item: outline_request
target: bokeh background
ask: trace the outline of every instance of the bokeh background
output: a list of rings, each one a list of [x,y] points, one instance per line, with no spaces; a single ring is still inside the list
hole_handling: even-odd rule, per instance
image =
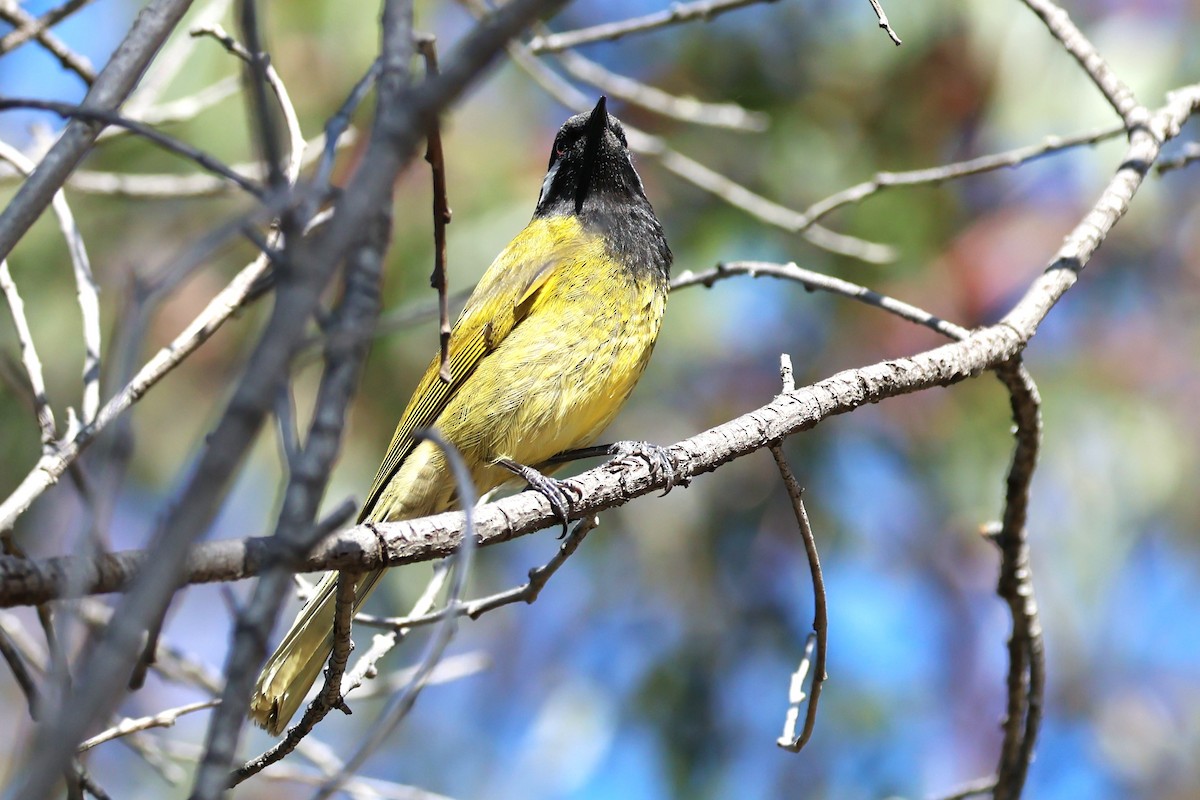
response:
[[[861,798],[934,796],[993,769],[1000,739],[1008,618],[994,594],[997,556],[978,529],[998,515],[1011,443],[1005,391],[992,376],[887,402],[827,422],[785,445],[807,494],[829,587],[829,676],[812,745],[798,756],[777,749],[789,682],[813,616],[806,560],[774,464],[764,451],[680,489],[612,512],[532,606],[510,607],[462,624],[451,651],[487,665],[467,678],[427,689],[402,728],[365,773],[459,798]],[[1046,436],[1029,522],[1049,677],[1044,728],[1027,790],[1031,799],[1200,797],[1200,424],[1200,166],[1148,179],[1128,214],[1027,350],[1045,401]],[[884,4],[905,45],[895,49],[878,28],[867,1],[788,0],[582,50],[606,66],[679,94],[739,102],[772,118],[765,134],[695,128],[615,103],[616,114],[769,197],[798,208],[879,171],[930,166],[1113,122],[1097,91],[1027,9],[1016,0]],[[1117,141],[935,188],[892,190],[826,220],[833,228],[896,246],[899,260],[883,267],[832,256],[751,218],[642,159],[640,170],[675,251],[677,272],[740,258],[792,261],[892,293],[969,327],[997,319],[1016,299],[1113,173],[1123,148]],[[779,353],[791,354],[801,382],[938,344],[934,334],[860,305],[767,279],[740,278],[674,295],[651,368],[608,437],[673,442],[767,402],[778,390]],[[118,549],[140,546],[226,398],[266,304],[245,311],[135,408],[123,435],[105,437],[83,462],[110,500],[89,512],[69,483],[45,495],[18,526],[22,544],[39,555],[70,551],[96,523]],[[466,289],[530,215],[555,129],[568,114],[507,63],[476,87],[446,123],[451,288]],[[239,196],[151,201],[103,197],[69,191],[100,282],[107,340],[127,336],[138,287],[166,272],[194,240],[247,204]],[[376,53],[377,3],[263,3],[273,61],[291,90],[307,135],[314,136]],[[1156,106],[1167,89],[1200,79],[1200,5],[1193,0],[1104,1],[1065,5],[1143,102]],[[326,504],[363,496],[401,408],[437,341],[429,319],[377,339]],[[78,403],[81,342],[69,261],[49,214],[15,250],[10,267],[23,290],[58,413]],[[417,162],[399,185],[385,300],[390,311],[427,307],[432,253],[427,170]],[[269,532],[281,482],[278,438],[265,431],[210,536],[217,539]],[[252,253],[244,244],[226,246],[148,315],[137,363],[181,329]],[[231,614],[216,587],[192,587],[177,600],[165,638],[217,669],[224,659]],[[0,58],[0,94],[79,99],[82,84],[34,45]],[[471,584],[477,594],[514,586],[558,547],[552,530],[481,553]],[[12,490],[38,457],[37,431],[19,396],[8,386],[0,397],[0,493]],[[253,158],[239,96],[170,132],[235,163]],[[98,0],[55,32],[100,65],[140,4]],[[90,766],[115,798],[183,797],[120,744],[95,750]],[[127,137],[101,146],[85,167],[133,172],[186,171],[188,165]],[[0,776],[17,774],[29,725],[17,686],[1,673]],[[235,71],[229,55],[204,41],[167,95],[180,98]],[[553,23],[559,30],[661,9],[665,2],[575,3]],[[204,697],[197,690],[153,679],[121,709],[132,717]],[[449,47],[471,20],[454,2],[418,2],[418,23]],[[328,718],[317,734],[344,754],[380,706],[363,699],[351,718]],[[417,566],[397,573],[371,602],[379,612],[408,606],[429,570]],[[26,148],[60,123],[42,115],[0,116],[0,138]],[[199,743],[206,714],[148,735],[162,742]],[[308,796],[294,784],[251,782],[238,797]],[[302,411],[311,400],[315,361],[296,384]],[[384,666],[410,664],[422,650],[417,636]],[[127,364],[109,360],[104,391],[114,391]],[[0,353],[17,357],[8,319],[0,327]],[[270,743],[256,730],[245,745],[247,756]],[[339,160],[343,175],[359,155],[350,147]],[[31,614],[9,617],[35,631]],[[53,3],[23,3],[35,15]]]

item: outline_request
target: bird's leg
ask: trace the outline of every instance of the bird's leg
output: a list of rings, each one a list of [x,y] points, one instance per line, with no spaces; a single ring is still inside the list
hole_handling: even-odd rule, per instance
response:
[[[635,457],[646,461],[654,480],[663,480],[665,487],[663,494],[669,493],[678,482],[675,474],[674,463],[667,448],[643,441],[624,441],[565,451],[552,457],[547,463],[564,463],[580,459],[597,457],[609,455],[624,458]]]
[[[561,521],[563,528],[562,537],[568,533],[569,516],[574,504],[569,494],[578,490],[566,481],[562,481],[546,476],[533,467],[520,464],[510,459],[501,458],[496,460],[495,464],[517,475],[527,482],[530,488],[544,496],[549,503],[557,520]]]

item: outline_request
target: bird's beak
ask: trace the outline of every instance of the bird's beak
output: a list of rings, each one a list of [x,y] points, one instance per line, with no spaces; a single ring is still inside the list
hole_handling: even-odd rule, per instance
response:
[[[600,139],[607,128],[608,122],[608,116],[606,108],[606,96],[601,95],[586,123],[585,128],[587,139],[587,149],[593,149],[598,146]]]
[[[585,123],[585,142],[583,160],[583,171],[577,187],[575,201],[576,213],[581,213],[584,201],[591,188],[591,180],[595,163],[600,150],[602,140],[608,127],[608,116],[606,108],[606,96],[602,95]]]

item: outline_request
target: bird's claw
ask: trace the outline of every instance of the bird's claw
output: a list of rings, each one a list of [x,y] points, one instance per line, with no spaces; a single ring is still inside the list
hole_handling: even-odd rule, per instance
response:
[[[670,492],[677,482],[674,463],[667,448],[644,441],[619,441],[610,446],[610,455],[626,458],[639,458],[646,462],[652,478],[657,482],[661,480],[664,484],[663,496]]]
[[[558,480],[548,476],[531,467],[514,462],[508,459],[502,459],[496,463],[524,479],[529,487],[546,498],[556,519],[561,523],[563,530],[559,538],[565,537],[568,532],[570,517],[574,504],[571,494],[578,491],[576,487],[568,481]]]

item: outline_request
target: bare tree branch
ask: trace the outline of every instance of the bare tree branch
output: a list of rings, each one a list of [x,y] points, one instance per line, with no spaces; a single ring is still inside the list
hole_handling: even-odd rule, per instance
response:
[[[897,46],[901,45],[902,41],[892,28],[885,12],[879,0],[869,0],[879,22],[879,27],[885,31],[893,43]]]
[[[501,607],[519,602],[531,604],[537,600],[542,590],[557,571],[578,549],[588,534],[598,526],[599,518],[595,515],[577,520],[553,557],[546,564],[530,569],[527,582],[516,587],[484,597],[448,604],[437,610],[403,617],[383,618],[360,614],[355,620],[364,625],[406,631],[412,628],[436,623],[452,616],[465,616],[475,620],[484,614]]]
[[[153,715],[136,718],[124,718],[115,725],[84,741],[78,746],[78,751],[82,753],[104,743],[122,738],[141,731],[159,727],[171,727],[181,717],[195,712],[212,708],[219,704],[220,700],[215,698],[168,709]]]
[[[859,301],[887,311],[909,321],[929,328],[951,339],[962,340],[971,334],[968,330],[912,305],[845,280],[798,267],[795,263],[779,264],[765,262],[739,261],[718,264],[715,268],[699,273],[687,270],[675,277],[670,284],[673,291],[696,285],[711,287],[720,280],[737,275],[747,275],[751,277],[767,276],[798,282],[810,291],[821,290]]]
[[[383,744],[386,739],[405,718],[437,667],[457,629],[455,616],[447,616],[434,630],[416,667],[412,680],[400,692],[389,699],[379,716],[363,737],[362,741],[338,772],[329,778],[312,799],[327,800],[339,790]],[[415,439],[431,441],[438,446],[449,465],[454,478],[456,494],[463,509],[465,532],[454,554],[453,571],[446,602],[448,606],[458,605],[464,593],[477,545],[474,533],[474,515],[478,495],[469,469],[455,446],[441,437],[434,429],[414,432]]]
[[[81,105],[91,112],[114,112],[129,94],[162,44],[191,4],[191,0],[150,0],[135,20],[129,31],[91,87]],[[69,175],[91,148],[103,124],[76,119],[69,122],[55,144],[39,163],[37,169],[22,185],[0,216],[0,258],[7,257],[16,243],[40,215]]]
[[[1118,169],[1085,217],[1068,236],[1047,267],[999,323],[972,332],[966,339],[913,355],[847,371],[778,398],[763,407],[670,447],[683,478],[712,470],[729,461],[864,404],[932,387],[950,385],[1010,361],[1027,343],[1055,302],[1073,286],[1090,257],[1122,216],[1164,143],[1178,134],[1180,125],[1200,106],[1200,84],[1171,94],[1167,105],[1152,114],[1148,126],[1135,130]],[[462,512],[451,512],[417,520],[354,527],[323,543],[306,559],[303,570],[370,569],[443,557],[454,551],[463,530]],[[125,552],[82,562],[69,558],[38,560],[0,558],[0,607],[36,603],[57,597],[67,570],[82,570],[87,593],[122,590],[144,561],[142,552]],[[272,547],[263,538],[200,544],[191,550],[185,572],[188,582],[235,580],[257,574],[273,556]],[[581,514],[595,513],[663,487],[643,463],[633,460],[595,468],[573,479],[583,492],[576,510]],[[482,544],[494,544],[551,524],[554,516],[546,500],[529,492],[482,506],[475,525]],[[387,536],[387,548],[382,548],[374,530]]]
[[[48,111],[74,121],[82,120],[94,125],[113,125],[125,128],[184,158],[194,161],[204,169],[222,176],[253,196],[260,197],[264,194],[263,188],[239,174],[212,156],[188,144],[160,132],[142,123],[111,111],[99,111],[68,103],[28,98],[0,98],[0,111],[15,109],[30,109]]]
[[[373,646],[359,659],[354,668],[344,675],[331,673],[327,668],[324,684],[297,724],[291,727],[281,740],[264,753],[248,761],[234,771],[229,780],[230,786],[235,786],[281,760],[295,750],[333,706],[322,702],[322,698],[334,697],[335,693],[340,701],[364,681],[366,675],[374,671],[379,660],[397,644],[399,640],[407,634],[407,630],[394,629],[388,636],[376,636]],[[423,593],[413,607],[412,614],[423,614],[434,602],[443,585],[447,570],[439,567]],[[340,684],[340,692],[333,692],[334,676]],[[339,763],[331,775],[343,766]]]
[[[664,140],[629,125],[624,125],[630,149],[636,153],[653,158],[666,170],[705,191],[767,223],[792,233],[797,233],[816,246],[832,252],[872,263],[888,263],[895,260],[896,254],[892,248],[830,231],[792,210],[753,192],[735,181],[669,147]],[[534,56],[526,46],[513,42],[507,48],[510,57],[532,80],[564,106],[576,112],[584,112],[594,105],[582,93]],[[477,16],[486,12],[483,0],[458,0]]]
[[[84,242],[62,190],[54,194],[51,204],[67,247],[75,278],[78,301],[81,311],[84,347],[83,384],[81,411],[82,422],[85,426],[93,423],[99,408],[101,330],[98,288],[95,282]],[[8,144],[0,142],[0,158],[10,164],[21,174],[28,175],[35,169],[34,163]],[[51,440],[43,440],[44,445],[53,439],[53,427],[51,427]],[[43,428],[43,437],[47,429]]]
[[[675,2],[667,10],[624,21],[598,25],[578,30],[535,37],[529,44],[530,51],[535,54],[558,52],[594,42],[615,40],[631,34],[641,33],[691,21],[710,21],[721,14],[747,6],[765,2],[770,3],[776,0],[699,0],[692,2]]]
[[[1022,0],[1044,23],[1053,35],[1093,81],[1124,122],[1126,128],[1131,129],[1146,122],[1146,109],[1139,104],[1133,93],[1113,71],[1092,44],[1074,24],[1064,9],[1049,0]]]
[[[806,746],[813,733],[820,696],[826,678],[827,624],[826,592],[815,539],[803,501],[803,491],[793,473],[779,444],[771,444],[769,449],[779,471],[793,508],[804,545],[810,569],[814,595],[814,609],[813,632],[815,639],[815,659],[812,663],[812,677],[803,730],[798,736],[794,736],[794,719],[795,705],[801,700],[796,691],[802,687],[804,664],[797,672],[799,680],[794,679],[790,700],[793,705],[788,714],[789,723],[785,736],[776,741],[779,747],[797,753]],[[807,647],[803,661],[808,661]]]
[[[997,592],[1009,606],[1013,624],[1009,645],[1008,706],[1003,728],[1004,737],[993,796],[997,800],[1018,800],[1022,794],[1040,724],[1044,690],[1044,661],[1042,637],[1033,585],[1026,526],[1030,489],[1041,443],[1042,424],[1040,396],[1036,385],[1019,358],[997,370],[997,375],[1010,392],[1016,442],[1008,476],[1002,521],[993,539],[1002,553]]]
[[[762,132],[768,128],[769,118],[765,113],[750,111],[735,103],[708,103],[689,97],[679,97],[626,76],[609,71],[599,64],[567,49],[558,54],[558,60],[570,76],[595,87],[608,96],[649,110],[666,117],[693,124],[747,132]]]
[[[72,0],[48,12],[39,18],[35,18],[23,9],[13,0],[1,0],[0,5],[0,18],[15,28],[0,39],[0,55],[8,52],[33,38],[48,52],[56,58],[64,68],[78,75],[86,84],[90,85],[96,80],[96,73],[88,60],[70,49],[67,45],[49,30],[53,25],[91,0]]]
[[[812,204],[802,212],[805,218],[817,221],[837,209],[850,204],[855,204],[885,189],[904,186],[936,185],[955,179],[1005,168],[1012,168],[1060,151],[1084,145],[1093,145],[1127,132],[1123,123],[1069,136],[1048,136],[1039,144],[1030,145],[994,154],[926,169],[901,172],[879,172],[871,179],[836,193]]]
[[[13,319],[22,361],[32,394],[35,413],[44,447],[52,446],[56,438],[56,426],[53,411],[48,400],[42,367],[24,309],[24,303],[13,280],[6,260],[0,260],[0,290],[4,295]]]
[[[437,291],[439,311],[439,349],[441,362],[439,377],[444,383],[450,383],[451,379],[449,346],[451,333],[446,265],[446,226],[452,221],[452,214],[447,198],[445,162],[439,123],[435,122],[429,132],[425,160],[430,164],[433,194],[434,266],[430,280],[431,286]],[[431,36],[421,36],[416,43],[424,60],[427,75],[438,75],[438,62],[436,40]]]
[[[59,22],[86,6],[92,0],[67,0],[62,4],[47,11],[40,17],[25,23],[19,24],[16,29],[4,35],[0,40],[0,54],[6,53],[53,27]],[[12,0],[5,0],[2,8],[6,11],[20,8],[13,4]]]
[[[1178,169],[1184,168],[1200,160],[1200,143],[1196,142],[1190,142],[1185,144],[1181,151],[1178,155],[1171,158],[1161,160],[1155,165],[1160,175]]]

